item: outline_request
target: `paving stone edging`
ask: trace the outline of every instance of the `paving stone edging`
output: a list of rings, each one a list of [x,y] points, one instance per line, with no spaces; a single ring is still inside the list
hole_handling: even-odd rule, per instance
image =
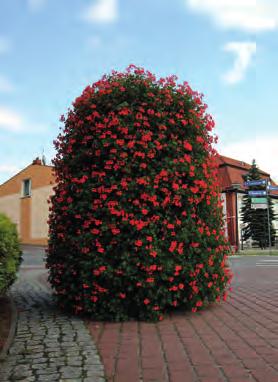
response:
[[[10,293],[7,294],[10,302],[11,312],[11,320],[10,324],[9,333],[5,343],[0,354],[0,362],[4,362],[8,355],[9,350],[11,346],[15,336],[17,323],[18,319],[18,313],[16,305]]]

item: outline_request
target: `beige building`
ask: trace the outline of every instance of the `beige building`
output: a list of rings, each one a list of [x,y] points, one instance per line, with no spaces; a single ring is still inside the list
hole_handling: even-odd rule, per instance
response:
[[[53,186],[55,182],[52,166],[43,165],[40,159],[37,158],[27,167],[0,186],[0,212],[5,213],[17,226],[20,239],[23,244],[46,245],[48,236],[48,226],[47,222],[49,213],[49,206],[47,201],[53,192]]]

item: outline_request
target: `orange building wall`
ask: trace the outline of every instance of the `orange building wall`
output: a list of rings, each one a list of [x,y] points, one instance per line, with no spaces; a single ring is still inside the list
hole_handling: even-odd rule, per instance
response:
[[[30,230],[31,223],[30,219],[31,199],[30,197],[24,197],[26,198],[21,198],[20,205],[20,235],[21,239],[24,243],[28,243],[31,239]]]
[[[22,181],[30,178],[32,181],[32,189],[34,189],[45,186],[50,184],[54,184],[54,179],[53,170],[52,166],[35,165],[31,165],[26,168],[4,183],[0,187],[0,197],[16,193],[21,193]]]
[[[4,203],[8,196],[13,202],[10,206],[5,205],[5,209],[2,205],[2,211],[8,215],[13,220],[14,215],[19,214],[19,222],[14,221],[18,226],[18,231],[21,242],[25,244],[46,245],[48,240],[47,236],[43,237],[32,237],[32,227],[38,225],[46,225],[46,226],[38,227],[40,232],[47,232],[47,225],[46,220],[48,219],[38,219],[38,221],[32,221],[32,217],[37,216],[32,213],[32,194],[36,189],[36,193],[40,195],[37,191],[42,190],[41,194],[44,200],[41,202],[45,202],[45,190],[47,185],[49,188],[49,196],[50,194],[55,182],[55,180],[52,167],[38,164],[32,164],[0,186],[0,213],[1,211],[1,198]],[[31,179],[31,196],[22,197],[22,182],[26,179]],[[19,205],[19,209],[18,213],[13,210],[15,205]]]

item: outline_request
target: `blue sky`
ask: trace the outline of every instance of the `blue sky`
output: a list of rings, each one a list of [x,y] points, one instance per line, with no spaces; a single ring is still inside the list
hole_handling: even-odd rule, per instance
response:
[[[272,177],[278,181],[278,168],[277,153],[278,139],[276,110],[278,102],[278,78],[277,74],[278,60],[278,2],[273,0],[56,0],[0,0],[0,183],[4,181],[31,162],[36,156],[40,156],[43,150],[49,163],[54,154],[52,142],[59,132],[59,116],[67,111],[73,101],[85,87],[113,69],[122,70],[132,63],[150,70],[159,76],[176,74],[181,82],[188,81],[193,88],[203,93],[210,112],[214,116],[217,125],[216,132],[219,137],[218,151],[222,154],[249,162],[255,158],[262,169],[271,173]]]

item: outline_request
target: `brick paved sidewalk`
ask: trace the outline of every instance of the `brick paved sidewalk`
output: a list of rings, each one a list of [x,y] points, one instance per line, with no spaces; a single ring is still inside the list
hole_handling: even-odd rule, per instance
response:
[[[18,321],[16,335],[8,356],[4,363],[0,363],[0,382],[14,381],[35,382],[47,381],[52,382],[59,381],[64,382],[68,381],[77,382],[98,382],[105,381],[103,368],[96,349],[88,330],[81,319],[66,316],[59,312],[52,302],[50,291],[36,280],[46,271],[28,268],[21,271],[20,278],[13,287],[11,292],[18,309]]]
[[[92,322],[88,324],[103,361],[108,381],[119,382],[189,382],[193,381],[206,382],[216,382],[220,381],[233,382],[278,382],[278,296],[277,292],[278,268],[254,268],[250,269],[235,270],[234,290],[228,302],[220,305],[215,305],[201,313],[193,314],[176,314],[157,324],[151,324],[134,322],[122,323],[100,323]]]

